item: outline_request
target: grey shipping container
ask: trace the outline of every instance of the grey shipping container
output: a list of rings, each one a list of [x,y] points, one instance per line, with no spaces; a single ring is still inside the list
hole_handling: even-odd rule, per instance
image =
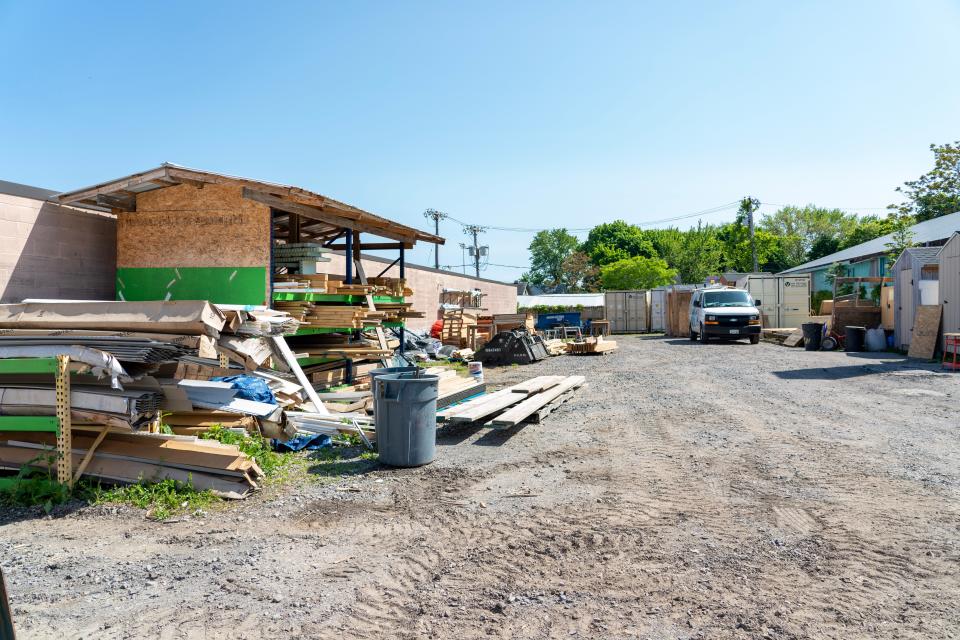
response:
[[[649,306],[650,292],[646,290],[636,291],[605,291],[605,300],[606,316],[610,324],[610,332],[615,333],[644,333],[649,331]]]
[[[809,321],[810,291],[810,276],[805,274],[796,276],[764,275],[748,275],[741,278],[736,283],[738,288],[747,290],[755,300],[760,300],[758,307],[761,311],[763,328],[798,328],[804,323]]]

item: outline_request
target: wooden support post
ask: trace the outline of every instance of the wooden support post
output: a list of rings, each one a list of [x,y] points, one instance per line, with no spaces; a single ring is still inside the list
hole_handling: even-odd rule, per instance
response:
[[[71,411],[71,388],[70,383],[69,356],[63,355],[57,355],[56,385],[56,414],[58,421],[57,444],[58,453],[57,466],[57,472],[58,482],[72,487],[73,482],[72,471],[72,434]]]
[[[289,213],[288,232],[288,241],[291,243],[301,243],[301,219],[299,215],[295,213]]]

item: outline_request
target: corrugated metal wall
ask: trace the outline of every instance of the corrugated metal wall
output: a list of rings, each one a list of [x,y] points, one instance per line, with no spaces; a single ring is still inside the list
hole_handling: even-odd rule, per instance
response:
[[[649,291],[643,290],[641,291],[611,291],[605,292],[605,303],[607,319],[610,323],[610,333],[641,333],[649,331],[648,308]]]

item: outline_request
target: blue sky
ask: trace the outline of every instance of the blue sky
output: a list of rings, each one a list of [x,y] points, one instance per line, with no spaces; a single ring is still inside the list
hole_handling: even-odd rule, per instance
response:
[[[432,206],[466,222],[501,227],[584,227],[619,218],[640,224],[710,208],[751,194],[765,202],[850,207],[867,214],[898,199],[893,188],[932,166],[928,145],[960,139],[960,83],[956,83],[960,3],[938,0],[906,2],[344,2],[233,2],[91,3],[0,0],[0,141],[0,179],[66,190],[152,167],[163,161],[303,186],[408,224],[429,228],[421,212]],[[480,237],[491,246],[490,263],[524,266],[531,234],[491,230]],[[461,264],[461,226],[445,221],[441,264]],[[484,276],[513,280],[523,270],[489,265]],[[411,260],[432,264],[431,246],[418,245]],[[733,218],[729,209],[703,218],[714,223]]]

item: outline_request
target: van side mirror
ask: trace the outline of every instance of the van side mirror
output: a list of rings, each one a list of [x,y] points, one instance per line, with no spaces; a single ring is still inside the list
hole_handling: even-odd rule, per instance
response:
[[[757,299],[755,299],[754,302],[754,306],[759,306],[762,304],[761,300]]]

